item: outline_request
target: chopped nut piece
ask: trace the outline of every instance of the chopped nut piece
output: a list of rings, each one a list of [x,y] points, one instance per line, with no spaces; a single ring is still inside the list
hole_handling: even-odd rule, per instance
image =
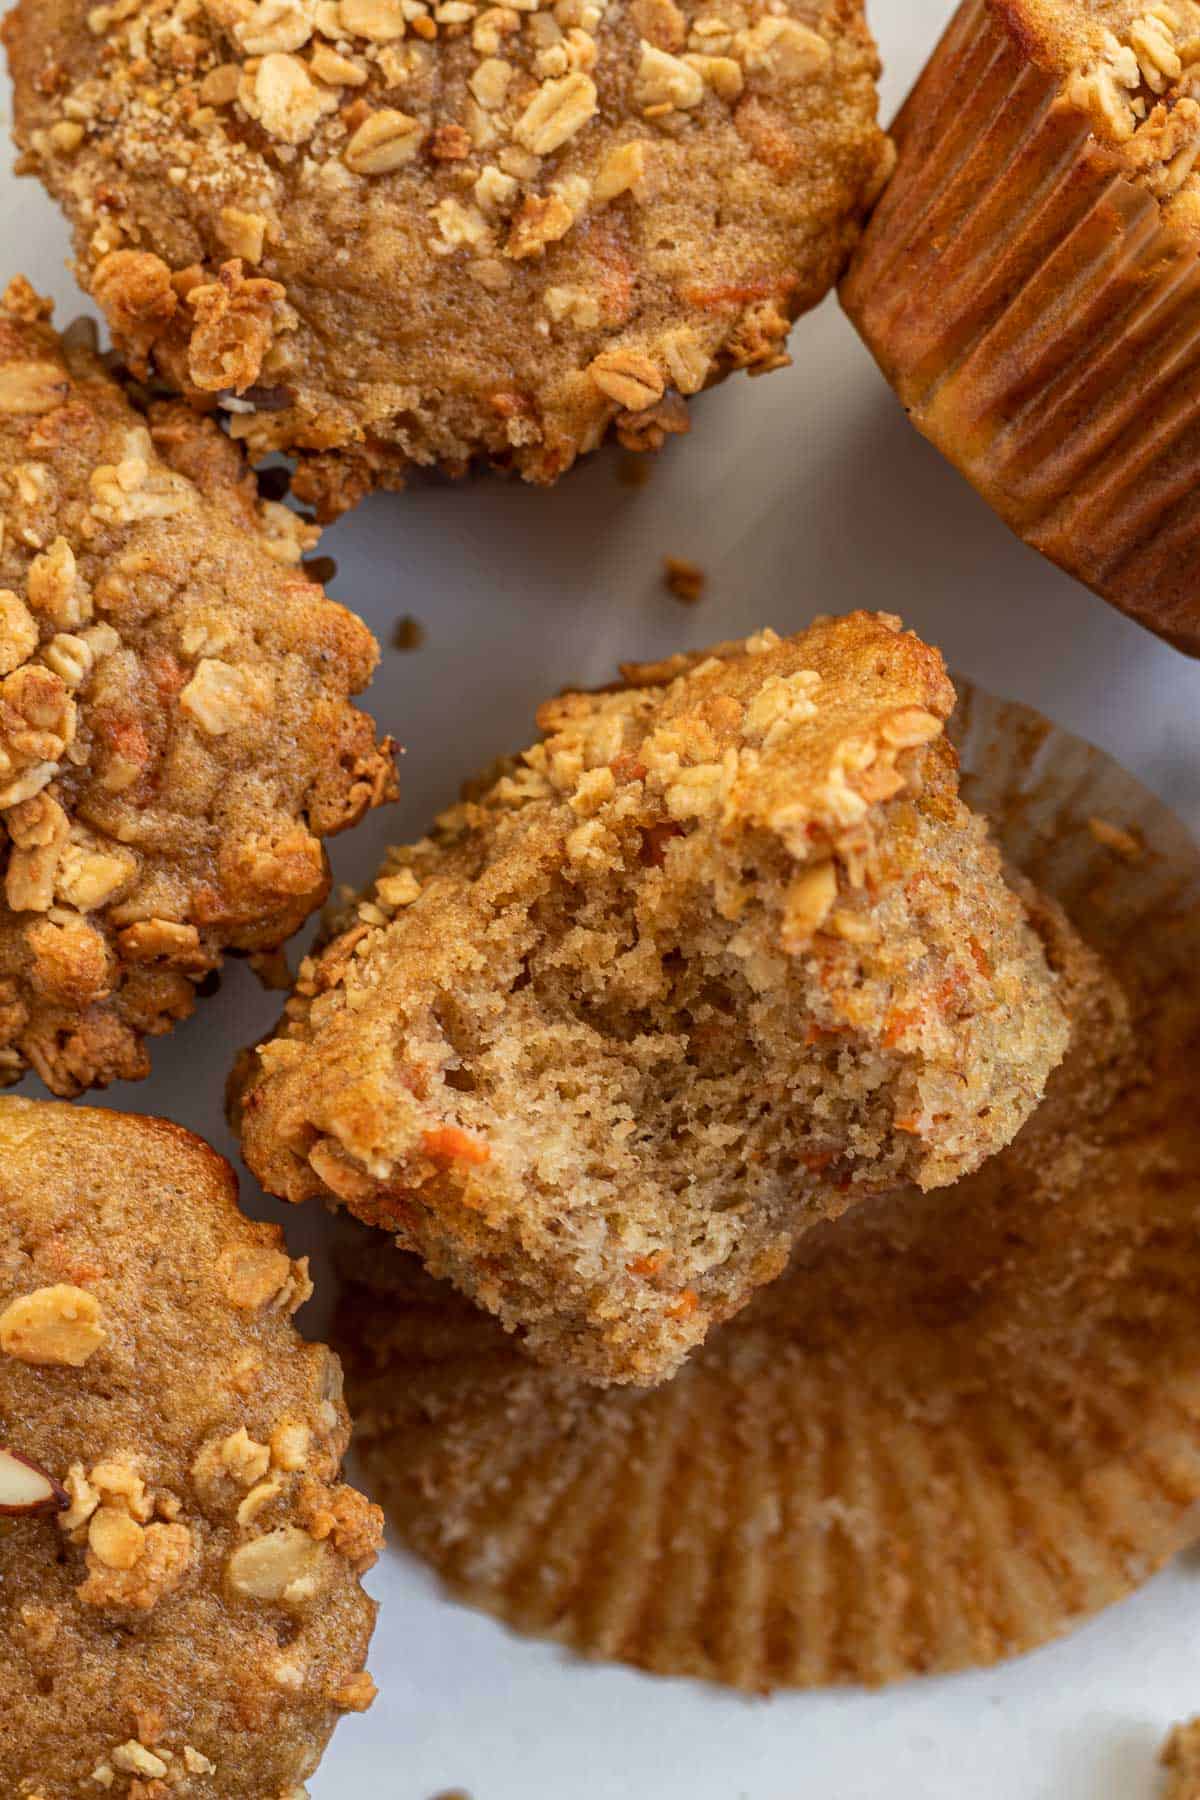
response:
[[[373,1704],[378,1692],[375,1682],[367,1671],[359,1671],[343,1677],[332,1690],[332,1698],[335,1705],[343,1710],[354,1712],[365,1712]]]
[[[43,414],[62,404],[68,391],[68,384],[63,371],[55,364],[18,364],[0,367],[0,415],[21,417]]]
[[[781,86],[812,78],[826,67],[832,55],[829,43],[817,32],[793,19],[768,15],[737,35],[733,45],[748,74],[755,75],[768,86]]]
[[[119,1771],[137,1776],[145,1776],[152,1779],[167,1776],[168,1766],[163,1760],[149,1751],[138,1740],[130,1740],[112,1750],[110,1758],[112,1766]]]
[[[231,1304],[242,1310],[256,1310],[269,1304],[294,1312],[312,1294],[312,1285],[308,1278],[308,1261],[304,1258],[294,1263],[284,1253],[267,1249],[258,1250],[242,1247],[225,1254],[222,1260],[226,1289]]]
[[[635,192],[644,177],[646,164],[646,145],[639,139],[619,145],[607,155],[594,184],[595,198],[603,204],[626,192]]]
[[[0,1518],[63,1511],[69,1507],[69,1499],[63,1487],[38,1465],[9,1448],[0,1446]]]
[[[263,257],[268,221],[264,215],[231,206],[223,208],[220,217],[221,241],[231,254],[253,264],[261,263]]]
[[[689,109],[698,105],[704,96],[705,84],[700,73],[688,63],[643,40],[635,87],[636,101],[643,110],[663,106],[669,109]]]
[[[311,137],[322,117],[336,106],[336,97],[314,84],[303,62],[291,54],[273,53],[264,57],[258,67],[253,86],[253,110],[266,131],[274,138],[288,145],[300,145]]]
[[[87,1291],[70,1284],[56,1284],[15,1299],[0,1314],[0,1351],[25,1363],[48,1366],[81,1367],[100,1349],[107,1337],[100,1303]]]
[[[260,718],[269,706],[269,693],[260,675],[253,671],[232,666],[218,659],[208,658],[199,663],[192,679],[180,693],[179,704],[209,735],[218,736],[241,728]]]
[[[403,36],[406,28],[405,16],[402,0],[340,0],[340,22],[346,33],[380,43],[391,42]]]
[[[320,1590],[325,1576],[326,1546],[294,1526],[283,1526],[258,1538],[235,1551],[228,1562],[227,1577],[232,1592],[244,1597],[299,1606],[315,1597]]]
[[[787,891],[783,919],[782,942],[789,951],[794,951],[810,940],[827,918],[837,897],[838,885],[835,864],[831,861],[821,863],[797,876]]]
[[[108,1568],[125,1571],[130,1570],[143,1554],[145,1543],[145,1531],[124,1508],[105,1505],[100,1507],[92,1516],[88,1529],[88,1543],[98,1560]]]
[[[0,677],[9,674],[32,656],[38,645],[38,629],[36,621],[19,597],[10,590],[0,588]]]

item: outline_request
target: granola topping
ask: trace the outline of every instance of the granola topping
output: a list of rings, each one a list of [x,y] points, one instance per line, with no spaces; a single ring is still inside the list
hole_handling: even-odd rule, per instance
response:
[[[688,424],[681,398],[732,367],[775,368],[792,317],[833,280],[884,155],[874,116],[874,53],[855,9],[789,0],[516,0],[123,0],[92,8],[50,93],[36,87],[19,126],[28,161],[68,201],[89,285],[139,366],[153,360],[174,384],[218,397],[235,433],[257,451],[294,446],[314,456],[313,495],[330,510],[346,503],[326,455],[351,458],[369,482],[409,459],[460,464],[481,446],[548,482],[613,423],[635,448],[651,448]],[[421,346],[381,370],[378,350],[362,355],[381,317],[361,313],[362,294],[375,283],[423,298],[433,320],[483,338],[488,296],[500,296],[527,325],[521,355],[494,355],[495,376],[470,388],[484,421],[471,432],[445,417]],[[657,380],[618,388],[594,379],[601,354],[653,365]],[[5,405],[51,405],[55,370],[30,371]],[[339,311],[344,371],[326,381],[322,340]],[[722,218],[720,277],[709,282],[705,259],[714,216]],[[312,316],[312,285],[327,291],[332,310],[318,332]],[[677,367],[666,342],[681,327],[691,340]]]
[[[29,284],[17,278],[0,299],[0,381],[27,399],[0,410],[0,1086],[32,1067],[59,1093],[147,1072],[143,1040],[191,1011],[194,987],[228,945],[267,950],[289,934],[325,893],[321,839],[390,793],[389,757],[346,698],[366,681],[376,653],[365,628],[328,602],[299,566],[317,535],[290,507],[260,499],[238,457],[212,424],[170,408],[138,414],[80,334],[57,340]],[[192,287],[188,299],[201,326],[191,348],[233,383],[260,357],[264,316],[280,322],[275,300],[241,277]],[[177,295],[147,280],[144,257],[127,270],[144,305],[170,315]],[[286,764],[262,785],[283,731]]]

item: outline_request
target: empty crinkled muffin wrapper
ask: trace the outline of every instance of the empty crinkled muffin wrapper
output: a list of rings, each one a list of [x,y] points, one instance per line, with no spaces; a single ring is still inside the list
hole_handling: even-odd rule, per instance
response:
[[[1109,759],[1020,706],[1000,704],[967,686],[956,726],[972,804],[989,813],[1011,861],[1070,918],[1083,944],[1047,914],[1048,943],[1076,997],[1076,1038],[1041,1107],[1007,1151],[947,1192],[885,1196],[805,1238],[789,1272],[704,1346],[673,1383],[654,1391],[600,1390],[525,1361],[494,1324],[400,1256],[382,1259],[371,1246],[355,1262],[340,1321],[361,1454],[403,1542],[435,1567],[455,1592],[521,1630],[557,1638],[585,1654],[756,1689],[893,1679],[991,1662],[1044,1643],[1130,1591],[1193,1535],[1200,1494],[1200,1122],[1191,1092],[1200,1051],[1200,853],[1173,816]]]
[[[1020,29],[1026,0],[965,0],[895,123],[899,164],[843,286],[845,307],[915,423],[1024,539],[1132,617],[1191,654],[1200,653],[1200,208],[1176,190],[1195,158],[1153,160],[1155,144],[1168,150],[1183,129],[1174,109],[1142,124],[1157,137],[1106,143],[1076,81],[1036,64],[1036,33]]]

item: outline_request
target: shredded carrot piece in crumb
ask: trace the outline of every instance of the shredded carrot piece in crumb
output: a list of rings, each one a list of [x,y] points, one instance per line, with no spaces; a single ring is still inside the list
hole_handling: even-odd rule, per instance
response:
[[[683,1321],[698,1309],[699,1301],[695,1291],[689,1288],[684,1290],[674,1305],[667,1309],[666,1317]]]
[[[647,1256],[636,1257],[626,1264],[627,1271],[639,1276],[651,1276],[658,1273],[664,1265],[667,1259],[665,1253],[660,1250]]]
[[[920,1015],[916,1010],[896,1008],[888,1014],[882,1040],[885,1047],[894,1047],[910,1026],[918,1023]]]
[[[614,778],[618,783],[632,782],[644,779],[648,771],[646,764],[630,752],[622,751],[613,760],[610,765]]]
[[[920,1135],[920,1119],[913,1116],[904,1118],[896,1118],[894,1122],[896,1129],[913,1135]]]
[[[490,1157],[490,1147],[471,1138],[458,1127],[445,1126],[423,1132],[422,1141],[425,1153],[434,1160],[451,1163],[456,1162],[478,1165],[486,1163]]]
[[[991,963],[985,951],[977,938],[971,937],[969,944],[972,956],[980,973],[986,979],[990,979],[992,972]]]

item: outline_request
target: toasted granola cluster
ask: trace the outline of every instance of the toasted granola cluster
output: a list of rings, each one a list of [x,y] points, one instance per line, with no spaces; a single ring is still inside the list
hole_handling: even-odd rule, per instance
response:
[[[289,1317],[311,1292],[306,1263],[289,1259],[277,1230],[242,1217],[229,1167],[189,1134],[158,1120],[0,1098],[0,1447],[0,1540],[0,1787],[7,1794],[70,1800],[83,1793],[234,1800],[294,1800],[342,1713],[367,1707],[375,1690],[362,1665],[375,1614],[357,1579],[374,1560],[382,1534],[379,1512],[338,1478],[349,1431],[337,1361],[324,1346],[303,1343]],[[40,1479],[46,1498],[22,1502]]]
[[[194,401],[223,404],[251,449],[308,451],[307,491],[333,513],[375,482],[398,481],[410,461],[461,468],[478,453],[550,482],[615,423],[624,442],[646,449],[688,426],[685,399],[730,369],[780,367],[790,321],[829,289],[888,166],[889,147],[875,120],[877,59],[857,0],[499,0],[53,0],[22,0],[6,24],[24,159],[64,202],[76,227],[80,272],[132,356],[148,358]]]
[[[1068,1026],[1042,949],[979,821],[957,799],[955,763],[942,732],[955,698],[940,658],[889,617],[855,613],[782,641],[774,634],[626,672],[626,684],[601,695],[570,693],[541,708],[542,739],[440,820],[430,840],[391,852],[372,890],[348,909],[331,941],[305,964],[279,1032],[244,1069],[243,1143],[248,1162],[269,1189],[292,1200],[321,1195],[384,1227],[515,1330],[542,1359],[574,1364],[594,1379],[656,1382],[781,1267],[799,1233],[868,1194],[910,1179],[933,1188],[975,1167],[1019,1129],[1065,1049]]]
[[[1169,0],[1146,7],[1144,0],[1026,0],[1021,9],[1034,56],[1062,70],[1066,100],[1091,115],[1101,136],[1121,148],[1128,169],[1162,201],[1178,199],[1175,211],[1200,225],[1200,62],[1200,5],[1194,0]]]
[[[366,685],[378,653],[368,630],[309,580],[300,563],[315,534],[291,509],[262,500],[240,454],[214,426],[178,403],[137,411],[79,333],[57,338],[29,285],[16,280],[0,302],[0,1086],[33,1067],[52,1090],[65,1095],[148,1071],[144,1041],[192,1010],[196,987],[229,948],[255,952],[279,945],[324,897],[329,879],[321,839],[349,825],[392,790],[391,755],[347,697]]]

